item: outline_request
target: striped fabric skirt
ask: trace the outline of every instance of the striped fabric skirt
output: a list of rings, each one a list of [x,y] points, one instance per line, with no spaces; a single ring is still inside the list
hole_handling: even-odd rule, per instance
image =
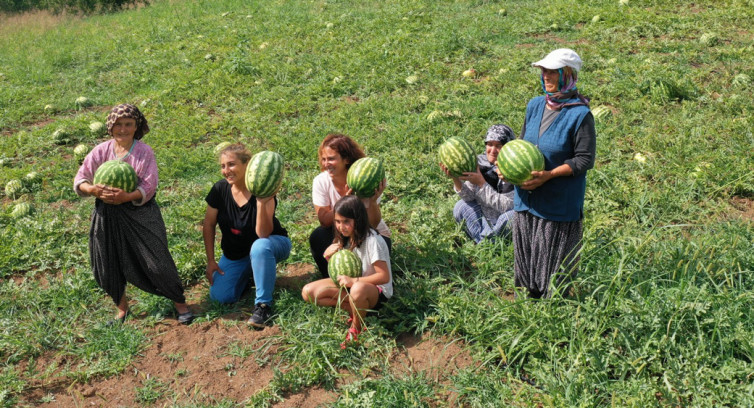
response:
[[[153,199],[141,206],[136,206],[129,202],[118,205],[107,204],[97,199],[93,210],[89,238],[90,260],[96,283],[118,304],[124,293],[127,282],[147,292],[165,297],[177,303],[185,303],[183,286],[178,274],[176,266],[168,249],[166,231],[159,207]]]
[[[518,212],[514,218],[513,238],[514,246],[514,281],[516,287],[528,288],[530,297],[551,297],[553,288],[549,286],[551,279],[561,292],[567,295],[568,285],[577,273],[580,256],[582,232],[582,220],[571,222],[550,221],[533,215],[528,212]]]

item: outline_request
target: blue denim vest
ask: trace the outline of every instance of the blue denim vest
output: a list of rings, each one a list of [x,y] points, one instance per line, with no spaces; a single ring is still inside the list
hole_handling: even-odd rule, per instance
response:
[[[532,99],[528,104],[526,112],[526,130],[522,138],[536,145],[544,155],[545,161],[545,170],[551,170],[561,165],[568,159],[574,157],[573,145],[575,136],[584,118],[590,111],[588,107],[582,105],[563,108],[545,132],[539,137],[540,126],[545,105],[545,96],[540,96]],[[583,209],[586,181],[586,173],[580,175],[554,178],[532,191],[523,190],[519,187],[515,187],[514,207],[515,211],[527,211],[538,217],[554,221],[577,221],[583,217]]]

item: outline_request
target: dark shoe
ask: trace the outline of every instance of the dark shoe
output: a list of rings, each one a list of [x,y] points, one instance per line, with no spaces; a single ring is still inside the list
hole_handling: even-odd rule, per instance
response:
[[[108,327],[116,326],[117,325],[121,325],[125,322],[128,317],[130,313],[130,309],[126,311],[125,315],[119,318],[115,318],[107,322],[106,325]]]
[[[256,305],[252,315],[247,323],[257,328],[263,328],[266,326],[266,322],[270,319],[271,313],[271,308],[266,304],[261,303]]]
[[[195,316],[191,311],[187,311],[189,312],[179,314],[177,319],[179,323],[183,324],[184,325],[188,325],[192,323],[195,318]]]

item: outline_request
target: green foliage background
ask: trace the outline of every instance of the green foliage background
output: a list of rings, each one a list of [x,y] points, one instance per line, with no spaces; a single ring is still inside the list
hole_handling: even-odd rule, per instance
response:
[[[109,106],[123,102],[138,103],[154,129],[145,139],[156,151],[161,180],[158,198],[167,225],[171,250],[184,280],[189,286],[203,281],[204,259],[200,228],[206,191],[221,176],[211,150],[220,140],[243,141],[255,150],[272,149],[285,156],[287,171],[278,215],[292,234],[294,250],[286,265],[311,262],[306,239],[315,224],[308,191],[317,172],[316,147],[327,132],[351,134],[372,155],[386,161],[389,183],[383,199],[383,214],[394,233],[393,267],[398,292],[379,320],[371,321],[366,349],[338,350],[343,334],[330,313],[303,305],[295,291],[277,290],[276,304],[286,367],[269,386],[246,403],[263,406],[314,384],[333,388],[341,367],[359,374],[373,368],[384,374],[339,388],[339,405],[438,406],[449,391],[467,406],[531,405],[562,406],[746,406],[754,404],[754,294],[754,235],[750,213],[754,194],[752,116],[752,2],[741,0],[686,3],[659,0],[601,1],[512,1],[246,2],[225,0],[189,2],[158,1],[145,8],[86,18],[62,17],[53,25],[38,17],[0,25],[0,183],[22,177],[33,169],[43,175],[42,183],[28,184],[22,200],[35,206],[33,216],[14,220],[10,215],[15,201],[3,195],[0,217],[0,358],[0,401],[7,406],[21,401],[30,382],[54,378],[86,380],[121,372],[145,344],[144,326],[171,313],[169,302],[137,293],[137,306],[151,318],[116,330],[100,327],[112,309],[88,273],[87,234],[92,201],[76,197],[70,185],[78,166],[71,153],[76,142],[95,146],[101,139],[87,132],[90,121],[103,121]],[[508,242],[472,246],[454,224],[450,213],[456,196],[437,166],[436,147],[448,136],[461,136],[481,151],[485,128],[497,122],[521,129],[526,101],[540,93],[538,74],[529,64],[556,47],[574,47],[585,61],[578,88],[597,106],[607,105],[613,114],[598,124],[597,162],[588,179],[582,264],[575,297],[547,301],[511,300],[514,251]],[[464,340],[485,370],[459,373],[450,387],[421,376],[402,377],[391,373],[386,358],[400,333],[426,333]],[[73,363],[45,371],[32,361],[47,353],[66,356]],[[49,136],[60,127],[73,133],[72,144],[57,146]],[[144,384],[144,401],[160,400],[159,385]],[[230,310],[216,305],[202,320],[215,320]],[[96,105],[84,109],[73,102],[85,95]],[[473,79],[460,76],[471,66],[480,74]],[[646,163],[632,160],[636,152],[646,156]],[[104,357],[100,350],[119,350]]]

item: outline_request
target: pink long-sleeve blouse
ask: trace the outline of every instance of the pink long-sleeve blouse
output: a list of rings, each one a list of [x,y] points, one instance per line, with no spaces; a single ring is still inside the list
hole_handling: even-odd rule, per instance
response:
[[[158,170],[155,157],[153,151],[150,146],[138,140],[134,140],[133,150],[123,160],[131,165],[135,170],[137,177],[137,188],[142,194],[142,199],[138,201],[132,201],[133,204],[139,206],[144,204],[150,200],[155,194],[158,183]],[[86,196],[80,189],[80,185],[84,182],[93,183],[94,175],[99,166],[107,161],[116,159],[114,151],[115,140],[111,139],[98,145],[87,155],[77,173],[74,180],[74,191],[81,197]]]

